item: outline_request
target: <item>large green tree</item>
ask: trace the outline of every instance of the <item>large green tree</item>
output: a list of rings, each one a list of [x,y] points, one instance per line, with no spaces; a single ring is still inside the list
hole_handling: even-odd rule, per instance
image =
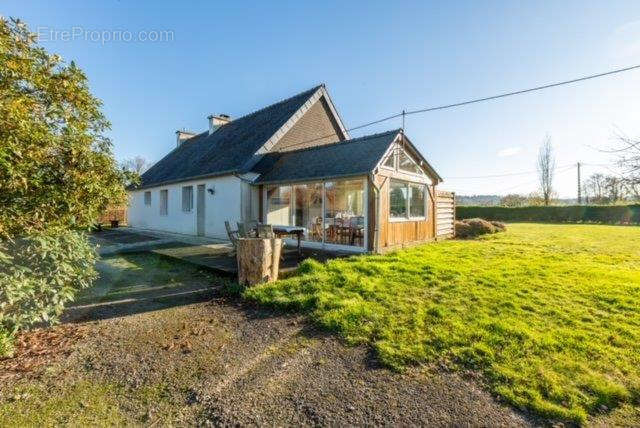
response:
[[[101,102],[90,93],[86,76],[73,62],[65,64],[58,55],[50,54],[37,44],[36,38],[20,20],[0,18],[0,356],[11,353],[12,342],[17,332],[39,322],[54,322],[61,313],[66,302],[72,300],[77,290],[89,286],[94,278],[95,252],[82,230],[88,228],[108,205],[124,203],[126,195],[123,183],[131,174],[119,168],[113,158],[110,141],[104,134],[111,126],[100,110]]]
[[[72,62],[65,64],[58,55],[48,53],[37,44],[36,36],[30,32],[25,24],[16,19],[0,19],[0,238],[11,238],[51,230],[87,228],[107,205],[124,201],[123,175],[113,158],[110,141],[104,134],[111,126],[101,111],[101,102],[91,94],[85,74]]]

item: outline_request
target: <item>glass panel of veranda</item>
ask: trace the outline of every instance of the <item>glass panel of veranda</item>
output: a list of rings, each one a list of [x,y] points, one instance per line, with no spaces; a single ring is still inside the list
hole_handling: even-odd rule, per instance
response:
[[[304,240],[313,242],[364,247],[364,185],[363,180],[339,180],[333,181],[308,183],[304,184],[277,186],[268,186],[266,191],[267,195],[267,224],[299,226],[305,228]]]
[[[306,228],[306,232],[303,239],[307,241],[318,242],[322,242],[323,238],[322,199],[323,190],[321,181],[316,183],[302,184],[293,186],[293,225]]]
[[[364,246],[365,225],[364,212],[364,185],[363,180],[343,180],[341,181],[329,181],[325,182],[325,214],[324,218],[325,236],[325,243],[360,247]]]

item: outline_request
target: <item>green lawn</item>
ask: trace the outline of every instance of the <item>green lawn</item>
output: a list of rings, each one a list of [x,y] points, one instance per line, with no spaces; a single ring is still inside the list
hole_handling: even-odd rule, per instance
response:
[[[584,423],[590,416],[620,407],[640,407],[640,227],[584,225],[511,224],[507,232],[472,241],[451,241],[426,245],[381,256],[364,256],[334,260],[325,265],[308,261],[301,266],[302,275],[245,290],[245,296],[263,304],[308,312],[316,322],[339,333],[352,343],[370,343],[384,363],[399,370],[410,364],[442,363],[456,370],[473,370],[480,373],[487,388],[516,406],[530,409],[542,416]]]

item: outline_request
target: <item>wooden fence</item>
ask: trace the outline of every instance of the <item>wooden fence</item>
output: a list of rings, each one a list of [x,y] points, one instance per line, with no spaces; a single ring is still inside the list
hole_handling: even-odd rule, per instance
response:
[[[98,224],[110,224],[111,221],[117,220],[121,226],[122,225],[127,224],[127,211],[126,207],[122,206],[113,206],[107,208],[101,215],[98,220]]]
[[[436,196],[436,239],[444,239],[454,237],[455,233],[454,223],[455,217],[455,196],[454,192],[441,191],[437,191]]]

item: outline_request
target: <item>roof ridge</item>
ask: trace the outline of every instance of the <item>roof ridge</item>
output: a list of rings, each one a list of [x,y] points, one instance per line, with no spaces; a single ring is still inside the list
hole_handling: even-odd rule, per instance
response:
[[[261,112],[268,109],[285,103],[295,98],[307,93],[314,93],[320,88],[324,86],[324,84],[319,84],[314,87],[298,93],[294,95],[271,104],[247,114],[244,115],[232,120],[235,121],[241,120]]]
[[[231,121],[238,121],[244,119],[261,112],[265,110],[287,102],[293,99],[306,93],[309,93],[317,91],[320,88],[324,86],[324,84],[319,84],[314,87],[298,93],[292,96],[269,105],[262,108],[246,114],[237,118]],[[185,140],[180,146],[188,142],[193,142],[196,138],[208,133],[210,131],[206,130],[198,133],[193,132],[195,135]]]
[[[280,155],[284,154],[301,152],[320,148],[329,147],[337,145],[343,145],[357,142],[361,140],[376,137],[387,134],[396,133],[400,132],[401,128],[397,128],[390,130],[381,132],[373,134],[370,134],[347,140],[338,141],[331,143],[313,146],[303,148],[295,150],[276,152],[269,152],[271,153]]]

